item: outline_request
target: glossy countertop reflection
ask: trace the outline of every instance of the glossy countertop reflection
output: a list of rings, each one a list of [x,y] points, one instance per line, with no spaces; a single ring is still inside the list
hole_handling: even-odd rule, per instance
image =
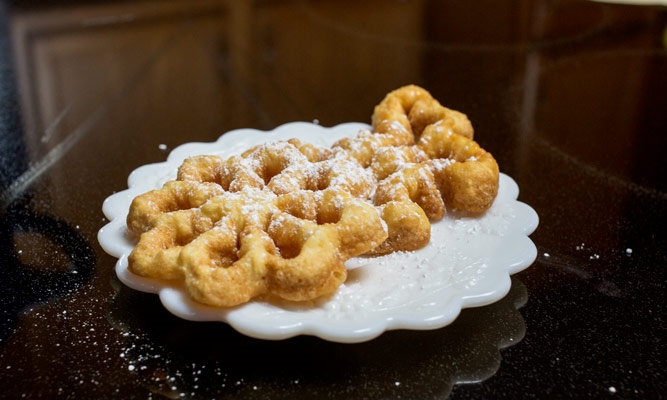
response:
[[[666,302],[667,276],[667,161],[667,7],[572,0],[506,1],[226,1],[217,0],[113,2],[96,1],[0,2],[0,274],[1,282],[0,380],[5,398],[436,398],[660,398],[667,388]],[[445,105],[466,113],[475,127],[476,140],[495,156],[502,170],[519,184],[519,199],[535,209],[541,222],[531,237],[539,252],[533,265],[512,277],[512,289],[502,300],[487,306],[464,310],[450,326],[428,331],[392,330],[369,342],[339,345],[306,335],[276,342],[246,338],[225,324],[183,321],[168,313],[155,295],[137,292],[123,285],[114,274],[115,259],[104,252],[97,241],[97,231],[108,222],[102,213],[103,199],[126,188],[128,175],[141,165],[164,161],[171,150],[183,143],[215,141],[221,134],[239,128],[272,129],[287,122],[304,121],[330,126],[346,122],[370,122],[371,111],[387,92],[411,82],[423,86]]]

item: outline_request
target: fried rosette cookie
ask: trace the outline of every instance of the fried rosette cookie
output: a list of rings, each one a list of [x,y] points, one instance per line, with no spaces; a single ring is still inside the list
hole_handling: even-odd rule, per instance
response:
[[[375,248],[387,238],[385,225],[375,207],[366,201],[373,188],[372,174],[348,159],[325,159],[321,161],[316,148],[293,142],[278,142],[256,147],[239,156],[226,159],[214,156],[199,156],[188,159],[179,167],[178,180],[167,182],[162,188],[139,196],[133,201],[127,220],[129,230],[140,237],[129,259],[129,269],[139,275],[162,279],[181,279],[192,298],[204,304],[227,307],[241,304],[262,295],[273,295],[288,300],[299,301],[310,300],[333,293],[347,277],[345,261]]]
[[[404,141],[414,143],[416,149],[402,150],[402,154],[406,154],[431,170],[443,201],[447,208],[469,213],[480,213],[486,211],[492,204],[498,192],[499,178],[499,168],[493,156],[482,148],[473,139],[473,127],[466,115],[443,106],[424,89],[414,85],[409,85],[390,92],[375,108],[372,118],[373,129],[378,135],[393,136],[403,138],[408,131],[413,137]],[[423,156],[417,157],[411,154],[426,154],[426,161]],[[380,163],[380,167],[373,167],[378,170],[388,164]]]
[[[473,214],[482,213],[490,207],[497,194],[499,181],[499,170],[495,159],[473,140],[473,127],[466,115],[443,106],[424,89],[411,84],[391,92],[375,107],[372,119],[372,130],[364,131],[353,137],[343,139],[333,144],[332,148],[337,156],[351,158],[372,171],[377,184],[372,199],[388,227],[388,239],[370,254],[382,254],[398,251],[420,249],[430,241],[430,221],[439,221],[445,214],[447,209]]]
[[[499,169],[494,157],[472,140],[473,128],[465,114],[444,107],[424,89],[411,85],[392,91],[374,108],[371,130],[362,130],[356,136],[338,140],[329,149],[293,139],[254,146],[241,154],[226,158],[213,155],[189,157],[179,167],[176,180],[168,182],[161,188],[138,196],[132,203],[127,220],[128,228],[139,240],[128,259],[130,270],[139,275],[155,278],[181,280],[190,296],[197,301],[209,305],[227,307],[238,305],[261,296],[273,296],[292,301],[310,300],[333,293],[346,280],[345,260],[360,255],[374,255],[421,249],[431,240],[431,222],[441,220],[449,208],[469,213],[482,213],[492,205],[498,190]]]
[[[427,90],[415,85],[408,85],[388,93],[382,101],[375,107],[372,117],[373,132],[399,136],[405,136],[407,131],[414,139],[418,139],[427,126],[440,121],[448,126],[453,132],[471,139],[474,131],[471,123],[465,114],[442,106]]]

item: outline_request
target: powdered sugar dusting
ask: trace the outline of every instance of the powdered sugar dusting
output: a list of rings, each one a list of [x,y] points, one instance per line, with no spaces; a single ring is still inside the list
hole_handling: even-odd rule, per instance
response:
[[[454,159],[446,158],[438,158],[440,159],[435,159],[431,160],[429,164],[433,168],[434,172],[439,172],[443,170],[456,162]]]
[[[499,194],[490,210],[480,217],[472,218],[450,215],[432,225],[432,237],[428,246],[416,252],[402,252],[380,257],[351,259],[346,264],[349,270],[348,279],[332,297],[299,304],[256,301],[222,313],[202,306],[189,299],[179,287],[164,287],[159,283],[139,279],[127,271],[127,256],[134,245],[126,240],[124,222],[129,202],[135,195],[160,186],[165,181],[173,178],[173,170],[187,157],[199,154],[215,154],[225,157],[241,153],[253,145],[295,137],[327,146],[338,140],[354,136],[368,125],[347,123],[331,129],[303,122],[283,126],[271,132],[241,130],[225,134],[217,143],[184,145],[172,151],[166,163],[143,167],[133,173],[129,181],[130,189],[112,196],[105,203],[104,212],[110,223],[100,231],[100,242],[105,250],[119,258],[116,268],[118,277],[127,285],[136,289],[160,294],[160,299],[172,313],[187,319],[225,321],[244,334],[259,338],[280,339],[306,333],[339,342],[358,342],[371,339],[388,329],[420,329],[440,327],[452,322],[462,307],[486,304],[504,296],[508,289],[509,275],[530,265],[536,256],[536,249],[527,236],[537,227],[537,216],[529,206],[515,201],[519,190],[511,178],[501,173]],[[443,168],[451,162],[442,160],[432,164]],[[273,223],[279,225],[285,223],[277,213]]]

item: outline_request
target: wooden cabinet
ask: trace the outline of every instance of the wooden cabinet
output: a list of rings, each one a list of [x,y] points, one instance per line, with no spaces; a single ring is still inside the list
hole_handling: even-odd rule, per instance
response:
[[[369,122],[373,106],[379,102],[383,94],[401,84],[418,83],[422,72],[422,59],[424,32],[423,19],[424,1],[397,2],[375,1],[361,2],[346,0],[304,2],[298,6],[282,2],[262,2],[250,11],[250,20],[254,22],[248,25],[248,49],[253,58],[247,59],[248,85],[256,90],[259,99],[272,113],[271,117],[281,122],[297,119],[317,119],[325,126],[350,121]]]
[[[85,4],[55,9],[11,10],[11,30],[29,167],[14,184],[13,192],[20,193],[37,178],[45,188],[38,196],[54,196],[47,202],[57,208],[60,215],[78,219],[76,208],[81,195],[96,196],[98,192],[123,187],[125,182],[89,182],[83,169],[120,169],[114,176],[123,176],[141,164],[162,161],[166,154],[157,147],[173,147],[185,142],[214,140],[225,131],[242,127],[270,129],[284,122],[317,119],[326,126],[351,121],[369,121],[372,108],[384,93],[400,83],[415,82],[421,73],[422,1],[401,2],[334,0],[306,2],[209,0],[153,1]],[[123,159],[99,157],[100,148]],[[61,188],[87,186],[83,192]]]
[[[224,77],[215,63],[217,51],[225,46],[228,11],[220,2],[199,0],[190,2],[165,2],[79,7],[64,10],[15,13],[12,17],[12,32],[26,138],[31,160],[40,159],[59,147],[64,152],[68,142],[81,140],[102,116],[113,110],[120,129],[152,129],[169,131],[183,119],[192,130],[207,129],[202,115],[219,115],[225,90]],[[142,120],[151,123],[141,125]],[[130,121],[139,125],[127,125]]]
[[[78,6],[67,9],[15,12],[12,16],[12,31],[26,135],[31,159],[46,157],[51,150],[86,133],[105,112],[112,108],[118,113],[115,118],[123,129],[172,131],[181,127],[204,135],[250,124],[266,129],[291,120],[330,118],[323,123],[333,124],[352,119],[368,122],[370,109],[379,99],[373,88],[391,89],[397,81],[412,82],[421,70],[418,44],[421,38],[422,1],[392,2],[320,1],[296,4],[289,2],[248,2],[197,0],[186,2],[164,1]],[[361,110],[350,98],[367,98],[368,106]]]

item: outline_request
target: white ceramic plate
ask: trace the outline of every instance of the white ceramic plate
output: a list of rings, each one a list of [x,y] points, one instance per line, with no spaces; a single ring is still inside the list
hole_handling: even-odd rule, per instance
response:
[[[448,325],[457,317],[462,308],[486,305],[503,298],[510,288],[510,275],[527,267],[536,259],[536,248],[528,237],[538,225],[538,216],[532,208],[517,200],[519,186],[508,176],[501,173],[499,193],[492,207],[482,216],[474,218],[451,215],[432,225],[432,238],[430,244],[419,251],[398,253],[374,258],[357,257],[348,261],[349,275],[347,280],[332,297],[304,304],[283,303],[279,304],[256,301],[228,309],[213,308],[199,304],[189,299],[182,286],[175,283],[139,277],[127,269],[127,258],[135,244],[129,237],[125,223],[131,201],[135,196],[160,187],[167,181],[175,178],[177,168],[186,157],[201,154],[216,154],[226,157],[240,153],[253,145],[282,139],[297,138],[310,143],[328,146],[342,137],[353,136],[369,126],[358,123],[348,123],[329,128],[310,123],[296,122],[283,125],[271,131],[244,129],[228,132],[212,143],[188,143],[174,149],[165,162],[142,166],[131,173],[128,179],[128,189],[108,197],[103,204],[103,212],[110,222],[99,231],[98,238],[103,250],[118,258],[116,273],[124,284],[139,291],[157,293],[165,307],[174,314],[188,320],[226,322],[243,334],[262,339],[283,339],[298,335],[313,335],[331,341],[349,343],[367,341],[390,329],[434,329]]]

